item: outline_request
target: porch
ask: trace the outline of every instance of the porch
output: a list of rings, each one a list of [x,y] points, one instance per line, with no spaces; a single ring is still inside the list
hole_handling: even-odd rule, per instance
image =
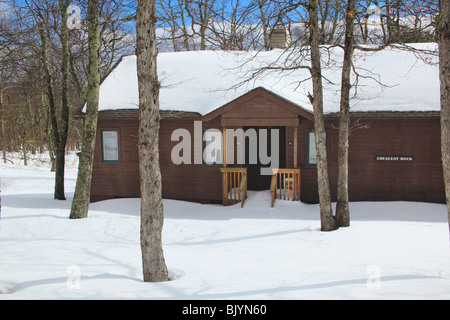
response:
[[[303,145],[299,139],[299,127],[301,121],[313,121],[312,113],[282,98],[263,88],[257,88],[202,117],[204,122],[221,128],[220,134],[222,138],[220,159],[217,163],[222,165],[221,171],[222,179],[222,205],[230,205],[240,202],[243,207],[248,190],[271,190],[271,206],[273,206],[276,199],[300,200],[301,177],[298,152],[299,144]]]
[[[271,182],[267,189],[270,189],[271,199],[271,207],[273,207],[276,199],[299,201],[301,193],[301,173],[300,169],[275,168],[271,177]],[[225,168],[220,168],[222,176],[222,203],[224,206],[236,204],[240,202],[242,208],[247,197],[247,168],[237,168],[223,167]]]
[[[226,206],[240,202],[243,208],[246,199],[248,190],[270,190],[271,198],[271,207],[273,207],[276,199],[290,200],[296,201],[300,200],[301,191],[301,171],[298,167],[298,126],[279,126],[275,127],[269,126],[252,126],[244,127],[244,129],[254,131],[255,136],[241,139],[238,143],[234,144],[234,139],[227,138],[227,127],[224,126],[222,134],[223,166],[224,167],[220,168],[222,177],[222,204]],[[270,169],[271,164],[262,164],[259,158],[262,146],[260,139],[265,140],[266,157],[270,154],[271,158],[275,153],[278,158],[276,163],[281,167]],[[240,154],[237,150],[239,147],[244,161],[239,167],[234,166],[235,155]],[[273,141],[271,135],[272,129],[277,131],[276,137]],[[288,138],[286,133],[290,127],[292,135]],[[250,139],[257,139],[257,143],[250,144]],[[286,168],[287,163],[293,164],[293,168]],[[233,152],[232,156],[227,158],[227,152]],[[292,157],[290,162],[286,160],[288,156]],[[288,153],[288,145],[292,149]],[[230,162],[232,166],[228,166],[227,162]],[[251,152],[256,153],[252,155]]]

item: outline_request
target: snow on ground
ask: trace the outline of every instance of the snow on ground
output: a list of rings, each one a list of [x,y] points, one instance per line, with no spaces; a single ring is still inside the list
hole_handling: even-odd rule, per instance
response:
[[[450,299],[450,256],[448,224],[445,205],[404,202],[363,202],[351,204],[351,226],[333,232],[321,233],[318,206],[279,200],[270,208],[270,197],[267,191],[249,193],[249,197],[242,209],[239,204],[232,206],[206,205],[170,200],[164,200],[165,218],[163,234],[164,255],[173,281],[162,283],[146,283],[142,282],[139,236],[139,199],[122,199],[98,202],[90,205],[89,219],[73,220],[68,219],[76,177],[76,166],[68,166],[66,180],[66,201],[53,200],[53,174],[45,167],[1,163],[0,167],[1,189],[0,250],[0,299],[192,299],[196,300],[239,299],[445,299]]]

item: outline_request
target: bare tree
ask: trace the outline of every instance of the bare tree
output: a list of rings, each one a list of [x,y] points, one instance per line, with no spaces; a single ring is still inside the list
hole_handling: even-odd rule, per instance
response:
[[[2,59],[10,69],[14,66],[14,73],[9,84],[11,96],[10,101],[21,111],[19,119],[28,124],[24,147],[31,147],[26,139],[41,144],[41,150],[47,147],[52,161],[52,171],[56,171],[55,176],[55,199],[64,199],[64,175],[65,153],[68,146],[72,147],[81,140],[82,133],[81,122],[74,120],[73,114],[80,111],[87,99],[88,65],[88,39],[86,25],[82,20],[79,28],[68,30],[68,5],[75,4],[83,14],[86,7],[86,0],[59,1],[41,0],[25,0],[8,3],[8,20],[0,19],[0,46]],[[121,55],[134,52],[135,40],[127,26],[132,23],[121,22],[121,17],[127,9],[120,2],[120,6],[110,1],[99,1],[101,15],[100,64],[100,76],[104,78]],[[24,135],[23,126],[12,127],[11,121],[3,121],[2,149],[14,144],[12,131],[16,132],[15,136]],[[3,90],[2,118],[5,120],[16,111],[9,107],[6,91]],[[7,144],[6,137],[12,142]],[[17,94],[24,91],[25,95]],[[4,89],[6,83],[1,83]]]
[[[123,21],[125,16],[135,9],[126,2],[99,0],[99,55],[100,63],[99,68],[101,81],[103,81],[117,62],[121,56],[134,53],[135,49],[134,28],[134,21]],[[87,97],[89,66],[89,41],[87,22],[87,12],[85,13],[86,19],[81,19],[80,27],[70,29],[70,37],[72,48],[70,58],[70,73],[73,87],[79,93],[77,99],[74,104],[79,112],[86,102]],[[80,9],[82,18],[86,7],[86,0],[73,0]]]
[[[434,41],[434,34],[438,9],[436,0],[390,0],[386,1],[372,0],[358,0],[357,5],[359,12],[355,17],[357,27],[356,31],[358,43],[374,43],[378,44],[383,43],[389,44],[398,43],[403,43],[426,42]]]
[[[337,230],[338,226],[332,210],[328,171],[328,166],[326,146],[326,137],[324,120],[323,115],[323,92],[321,66],[320,42],[319,25],[318,0],[310,0],[308,8],[309,16],[309,27],[310,39],[309,41],[311,53],[311,73],[313,85],[313,96],[309,95],[313,107],[314,119],[314,131],[317,159],[317,177],[320,207],[321,231],[328,231]]]
[[[69,123],[69,87],[70,55],[69,32],[67,22],[68,18],[68,14],[67,10],[70,4],[70,0],[59,0],[58,4],[61,18],[60,23],[60,32],[61,48],[62,52],[61,57],[61,96],[61,105],[60,122],[53,130],[55,135],[56,155],[56,162],[55,183],[54,198],[60,200],[65,200],[64,182],[65,168],[65,151],[68,133]],[[51,116],[56,118],[57,114],[52,114]],[[56,123],[56,121],[52,121],[52,125]]]
[[[194,45],[193,39],[194,35],[194,30],[188,24],[190,19],[187,8],[188,4],[188,1],[182,0],[157,0],[157,9],[158,25],[161,32],[159,35],[159,49],[163,51],[182,51],[184,50],[189,51]]]
[[[344,45],[344,56],[342,69],[341,86],[340,114],[339,119],[338,154],[338,177],[337,194],[336,217],[339,226],[346,227],[350,225],[349,200],[348,187],[348,161],[349,139],[349,124],[350,94],[351,84],[350,80],[354,47],[353,45],[354,37],[353,35],[356,4],[356,0],[349,0],[347,6],[346,25],[346,29]]]
[[[258,7],[259,16],[258,16],[260,24],[261,24],[263,41],[264,45],[264,49],[269,50],[270,48],[270,41],[269,37],[270,31],[270,15],[271,17],[270,10],[270,0],[257,0],[256,3]]]
[[[2,61],[0,68],[0,146],[2,150],[3,162],[7,164],[6,148],[7,142],[6,144],[7,139],[6,134],[6,122],[5,120],[6,116],[5,97],[9,87],[8,83],[13,74],[13,70],[10,69],[10,65],[3,56],[5,50],[1,50],[0,53]]]
[[[216,0],[196,0],[194,1],[185,1],[185,9],[189,16],[191,23],[191,30],[200,37],[200,45],[199,50],[206,50],[207,33],[210,24],[216,14],[215,9]]]
[[[342,1],[328,0],[319,1],[320,25],[319,23],[320,36],[320,44],[333,44],[339,41],[340,37],[340,30],[338,30],[339,24],[341,22],[343,10],[342,6]]]
[[[440,8],[438,28],[438,37],[440,64],[441,108],[440,122],[441,124],[441,151],[446,198],[448,213],[449,229],[450,231],[450,0],[440,0]]]
[[[100,59],[99,55],[100,45],[99,18],[99,0],[89,0],[88,5],[88,12],[87,16],[88,28],[89,58],[89,67],[86,111],[84,119],[84,128],[81,152],[79,163],[77,181],[70,214],[71,219],[88,217],[88,210],[90,199],[90,191],[94,153],[97,130],[98,106],[100,78]]]
[[[139,0],[138,5],[136,26],[137,36],[137,68],[139,92],[139,159],[141,206],[141,245],[144,281],[149,282],[168,281],[168,274],[163,254],[162,243],[163,210],[162,193],[162,182],[159,161],[159,124],[160,120],[159,109],[159,95],[160,85],[157,74],[156,27],[156,0]]]
[[[9,39],[13,39],[13,45],[26,48],[24,56],[25,61],[30,62],[37,57],[40,63],[38,72],[43,75],[45,92],[49,110],[48,114],[50,118],[52,144],[56,158],[54,198],[60,200],[65,200],[64,187],[65,155],[65,149],[68,135],[69,119],[69,64],[70,48],[67,24],[67,8],[70,2],[61,0],[57,2],[44,0],[25,0],[22,7],[14,2],[18,15],[17,19],[19,28],[16,35],[11,35]],[[51,70],[56,63],[60,72],[56,78],[57,71]],[[54,86],[57,78],[59,86]],[[20,67],[24,69],[31,65]],[[59,54],[52,55],[55,51]],[[55,47],[54,43],[59,43]]]
[[[41,3],[36,0],[26,0],[25,4],[31,14],[37,29],[40,41],[37,47],[45,79],[47,100],[48,101],[51,130],[56,159],[54,198],[60,200],[65,200],[64,185],[65,159],[65,148],[67,140],[69,121],[69,60],[70,52],[67,22],[67,9],[69,1],[59,0],[57,4],[45,1]],[[59,36],[61,52],[60,54],[61,86],[61,106],[58,111],[54,83],[55,81],[51,66],[51,59],[50,55],[51,43],[56,35]],[[56,30],[56,34],[52,31]]]
[[[240,0],[223,1],[216,11],[216,18],[212,24],[210,24],[210,41],[213,45],[215,47],[225,50],[242,50],[255,49],[261,47],[258,41],[257,32],[258,27],[250,23],[251,15],[254,8],[253,4],[247,4]]]

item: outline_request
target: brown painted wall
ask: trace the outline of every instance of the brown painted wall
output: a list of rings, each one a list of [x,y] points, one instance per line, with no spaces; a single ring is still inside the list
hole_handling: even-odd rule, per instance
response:
[[[221,199],[221,174],[218,166],[211,166],[200,164],[194,164],[194,121],[199,119],[163,119],[161,122],[160,139],[160,155],[161,171],[163,179],[163,197],[173,199],[186,199],[203,202],[207,202]],[[191,164],[182,164],[176,165],[172,163],[171,156],[172,150],[180,141],[171,141],[171,136],[173,131],[179,128],[183,128],[188,130],[191,134]],[[211,122],[207,124],[203,123],[202,126],[203,131],[210,128],[220,128],[218,122]],[[198,138],[202,139],[202,135]]]
[[[361,119],[361,123],[370,123],[369,128],[353,131],[350,137],[350,153],[349,192],[351,201],[376,200],[396,200],[444,202],[444,188],[440,158],[440,150],[439,117],[404,118],[371,118]],[[204,202],[221,200],[221,177],[219,167],[200,164],[173,164],[171,160],[172,148],[180,142],[171,140],[171,133],[178,128],[184,128],[190,131],[193,136],[194,118],[170,118],[161,120],[160,141],[160,159],[163,182],[163,198],[199,201]],[[93,200],[105,198],[122,197],[139,197],[139,183],[137,137],[138,119],[99,119],[98,130],[119,129],[120,164],[101,163],[101,137],[98,133],[94,163],[94,169],[91,194]],[[301,118],[298,133],[298,164],[302,171],[302,201],[309,203],[318,203],[316,175],[316,169],[306,167],[307,159],[307,132],[312,131],[313,125],[311,121]],[[335,202],[337,167],[337,130],[330,125],[337,127],[337,119],[327,119],[327,137],[331,192]],[[288,143],[293,141],[294,127],[286,127],[287,167],[293,167],[293,146]],[[413,156],[414,162],[394,162],[376,161],[376,156]],[[203,124],[203,131],[209,128],[221,128],[220,117]],[[194,161],[192,152],[191,163]]]
[[[119,119],[99,119],[94,158],[93,172],[91,188],[91,196],[92,200],[97,200],[105,198],[124,197],[139,197],[139,179],[138,156],[137,140],[138,124],[138,119]],[[102,163],[101,138],[101,130],[118,130],[119,134],[119,163]]]
[[[91,190],[92,201],[109,198],[120,197],[139,197],[139,176],[137,140],[138,132],[138,119],[98,119],[98,130],[94,160],[94,165]],[[172,119],[161,119],[160,140],[160,163],[163,180],[163,198],[194,200],[202,202],[217,201],[221,199],[221,177],[219,167],[200,164],[194,164],[194,156],[192,151],[191,164],[174,165],[171,159],[172,148],[180,142],[171,140],[172,131],[179,128],[185,128],[191,132],[191,146],[193,151],[194,141],[194,121],[199,119]],[[101,130],[119,130],[119,163],[103,163],[101,149]],[[220,128],[218,121],[211,121],[207,124],[202,124],[203,130],[210,128]]]
[[[361,124],[369,124],[369,128],[359,129],[352,132],[349,141],[349,191],[350,201],[363,201],[370,200],[379,201],[396,200],[413,201],[444,202],[444,186],[440,156],[440,129],[438,117],[405,117],[403,118],[372,118],[360,119]],[[337,169],[337,131],[338,123],[336,119],[327,119],[327,136],[330,184],[333,201],[336,201]],[[315,168],[306,168],[302,164],[302,201],[313,203],[318,202],[316,172]],[[312,130],[312,122],[305,121],[300,126],[299,149],[304,165],[306,162],[307,132]],[[412,156],[414,160],[410,162],[377,161],[376,156]]]

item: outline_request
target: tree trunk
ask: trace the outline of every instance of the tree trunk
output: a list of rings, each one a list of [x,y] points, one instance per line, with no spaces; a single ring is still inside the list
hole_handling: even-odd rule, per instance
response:
[[[70,214],[70,219],[81,218],[86,218],[88,215],[88,210],[90,199],[91,179],[97,128],[100,75],[99,51],[100,47],[99,20],[99,0],[89,0],[87,17],[88,27],[89,65],[87,97],[82,146],[76,186]]]
[[[326,144],[326,137],[324,120],[323,115],[323,96],[319,42],[320,40],[318,16],[318,0],[309,0],[310,34],[311,66],[311,72],[313,83],[313,97],[309,96],[313,106],[315,142],[316,146],[317,160],[317,175],[320,207],[321,231],[332,231],[338,228],[332,209],[329,183]]]
[[[157,58],[155,29],[156,25],[156,0],[138,0],[136,29],[137,33],[137,67],[139,94],[139,158],[140,180],[141,208],[141,246],[144,282],[152,282],[165,281],[169,280],[163,253],[162,244],[163,211],[162,194],[162,182],[159,161],[159,93],[160,85],[157,75]]]
[[[55,182],[54,195],[54,199],[59,200],[66,200],[65,195],[64,186],[65,164],[65,147],[60,141],[55,149]]]
[[[270,49],[269,30],[268,22],[266,18],[266,15],[264,9],[265,0],[263,1],[259,0],[257,2],[259,9],[260,17],[259,17],[262,27],[263,39],[264,43],[264,47],[265,51]]]
[[[57,173],[57,149],[58,143],[60,139],[59,134],[57,117],[56,112],[56,105],[54,91],[53,81],[50,68],[48,53],[48,47],[47,40],[44,28],[42,22],[36,21],[38,25],[39,33],[41,41],[41,51],[40,58],[43,65],[44,73],[44,77],[46,84],[46,88],[47,90],[46,95],[48,99],[48,114],[50,126],[51,136],[52,141],[48,144],[51,144],[51,159],[52,163],[51,172],[55,172],[55,185],[54,198],[57,199],[57,182],[62,172]],[[62,178],[62,184],[64,189],[64,182]],[[58,186],[58,190],[60,189]]]
[[[445,188],[446,200],[448,212],[449,230],[450,232],[450,0],[440,0],[440,12],[438,26],[438,38],[439,48],[440,64],[441,108],[440,120],[441,126],[441,151]]]
[[[26,143],[25,139],[22,139],[21,147],[22,151],[23,158],[24,164],[24,166],[27,166],[27,152]]]
[[[60,35],[62,51],[61,71],[62,73],[62,89],[61,112],[60,121],[56,130],[58,130],[58,138],[55,149],[56,162],[55,181],[54,198],[60,200],[65,200],[64,180],[65,170],[65,150],[67,138],[69,119],[69,103],[68,98],[69,88],[69,84],[68,80],[69,76],[69,64],[70,60],[69,43],[69,38],[67,22],[67,9],[69,0],[59,0],[59,8],[61,16]]]
[[[347,8],[345,42],[341,86],[341,93],[338,142],[338,176],[337,195],[336,218],[338,225],[347,228],[350,224],[349,202],[348,185],[348,160],[349,138],[349,101],[351,85],[350,81],[352,58],[354,49],[353,44],[353,31],[355,11],[356,4],[356,0],[349,0]]]
[[[0,142],[0,146],[2,150],[3,162],[7,164],[6,153],[5,133],[5,132],[3,116],[3,85],[0,85],[0,136],[1,134]]]

